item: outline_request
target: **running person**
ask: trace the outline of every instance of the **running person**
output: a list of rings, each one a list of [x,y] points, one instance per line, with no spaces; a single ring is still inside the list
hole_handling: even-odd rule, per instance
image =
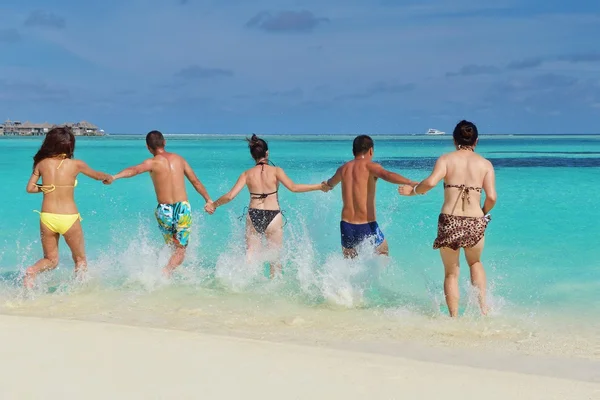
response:
[[[278,199],[279,182],[289,190],[296,193],[320,190],[325,192],[330,189],[323,183],[319,184],[296,184],[287,176],[282,168],[269,165],[269,152],[267,143],[262,139],[254,135],[248,140],[251,155],[255,162],[255,166],[242,173],[231,190],[213,203],[206,203],[205,210],[210,214],[214,213],[217,207],[224,205],[234,199],[246,185],[250,193],[250,202],[246,222],[246,234],[247,256],[251,260],[253,255],[260,250],[262,236],[266,237],[269,248],[278,252],[281,248],[283,236],[283,222]],[[270,274],[272,278],[277,274],[281,274],[281,265],[279,261],[270,262]]]
[[[77,184],[77,175],[81,173],[95,180],[111,180],[110,175],[93,170],[84,162],[80,160],[73,160],[75,145],[75,137],[69,127],[55,127],[47,133],[41,147],[34,157],[33,172],[27,184],[27,193],[43,193],[43,200],[40,215],[40,233],[44,257],[26,270],[24,281],[24,287],[33,288],[36,276],[41,272],[56,268],[59,260],[58,248],[59,236],[63,236],[71,251],[75,267],[76,278],[81,279],[87,268],[83,231],[80,221],[82,220],[74,200],[74,191]],[[42,183],[37,184],[41,177]]]
[[[164,268],[163,273],[169,278],[172,273],[184,260],[192,224],[191,208],[186,191],[184,177],[188,179],[198,193],[208,202],[212,201],[203,185],[185,159],[178,155],[165,150],[166,141],[160,131],[152,131],[147,134],[146,139],[147,148],[153,157],[146,160],[139,165],[127,168],[113,176],[113,180],[132,177],[147,172],[151,175],[158,203],[155,213],[159,228],[163,235],[165,243],[173,247],[174,251],[168,263]]]
[[[485,231],[490,219],[489,213],[496,203],[495,174],[492,162],[474,152],[478,142],[478,129],[473,123],[463,120],[456,125],[453,134],[455,151],[439,157],[430,176],[417,185],[399,187],[399,193],[404,196],[423,195],[444,179],[444,201],[438,220],[438,233],[433,245],[433,249],[439,249],[445,270],[444,290],[450,317],[456,317],[458,313],[459,295],[458,279],[459,275],[459,262],[460,248],[464,249],[466,260],[470,268],[471,282],[479,291],[479,301],[482,314],[487,315],[486,294],[486,275],[480,258],[484,247]],[[481,191],[485,191],[486,198],[483,207],[481,207]]]
[[[331,188],[335,187],[338,183],[342,182],[342,191],[343,207],[340,225],[341,241],[344,257],[353,258],[357,256],[356,247],[365,240],[372,239],[376,247],[376,252],[383,255],[389,255],[388,243],[378,225],[376,221],[375,200],[376,184],[378,177],[393,184],[413,184],[417,183],[396,173],[386,170],[379,164],[372,161],[374,153],[374,142],[368,135],[360,135],[353,140],[353,151],[354,159],[339,167],[333,177],[325,183]]]

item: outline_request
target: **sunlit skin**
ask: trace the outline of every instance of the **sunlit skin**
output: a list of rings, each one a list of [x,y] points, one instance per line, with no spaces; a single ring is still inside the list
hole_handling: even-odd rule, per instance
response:
[[[182,157],[174,153],[169,152],[165,150],[166,140],[163,145],[153,148],[147,145],[148,150],[153,156],[140,164],[127,168],[103,182],[110,185],[113,181],[124,178],[130,178],[147,172],[150,173],[154,187],[157,200],[159,204],[172,204],[180,202],[184,202],[188,200],[185,184],[185,178],[187,178],[197,192],[204,198],[206,202],[212,202],[206,189],[186,160]],[[169,261],[163,269],[163,273],[166,277],[170,277],[175,269],[182,264],[185,258],[186,251],[186,247],[173,243],[174,249]]]
[[[443,180],[448,184],[463,184],[467,186],[482,187],[486,197],[483,207],[481,207],[481,193],[474,191],[469,192],[470,201],[463,201],[461,191],[454,188],[444,190],[444,201],[440,213],[468,217],[482,217],[490,212],[496,203],[495,172],[491,162],[473,151],[458,145],[455,140],[456,151],[440,156],[436,162],[432,173],[424,180],[416,185],[405,185],[398,188],[399,194],[405,196],[424,195]],[[448,309],[451,317],[456,317],[458,313],[459,301],[459,259],[460,251],[444,247],[439,250],[445,269],[444,290]],[[485,237],[473,247],[464,248],[466,260],[469,265],[472,285],[478,289],[480,307],[482,314],[487,315],[488,311],[486,300],[486,275],[481,260]],[[477,147],[478,141],[474,142],[472,148]]]

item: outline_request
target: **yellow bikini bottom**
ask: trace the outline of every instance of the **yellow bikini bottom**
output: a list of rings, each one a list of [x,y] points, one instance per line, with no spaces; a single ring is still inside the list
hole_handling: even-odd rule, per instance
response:
[[[82,221],[80,214],[57,214],[44,212],[34,211],[40,214],[40,220],[47,228],[53,232],[63,235],[68,231],[77,220]]]

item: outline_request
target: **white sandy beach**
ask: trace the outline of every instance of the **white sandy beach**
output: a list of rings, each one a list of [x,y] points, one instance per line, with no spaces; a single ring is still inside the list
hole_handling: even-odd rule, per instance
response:
[[[415,361],[398,357],[205,335],[187,332],[161,330],[76,321],[0,316],[0,329],[2,336],[0,343],[0,399],[102,399],[106,398],[133,399],[359,399],[462,399],[600,399],[600,384],[499,371]]]
[[[0,316],[0,399],[106,399],[345,399],[487,399],[562,399],[600,399],[600,384],[594,383],[418,361],[397,357],[215,336],[193,333],[75,321]]]

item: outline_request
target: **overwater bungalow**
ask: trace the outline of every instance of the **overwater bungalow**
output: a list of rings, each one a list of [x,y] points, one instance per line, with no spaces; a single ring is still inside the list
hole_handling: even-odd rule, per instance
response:
[[[52,128],[58,125],[46,122],[42,123],[32,123],[28,121],[24,122],[7,120],[2,124],[0,124],[0,136],[43,136]],[[100,136],[104,134],[104,131],[100,129],[95,125],[86,121],[82,121],[80,122],[72,123],[68,122],[60,125],[63,126],[70,126],[75,136]]]

